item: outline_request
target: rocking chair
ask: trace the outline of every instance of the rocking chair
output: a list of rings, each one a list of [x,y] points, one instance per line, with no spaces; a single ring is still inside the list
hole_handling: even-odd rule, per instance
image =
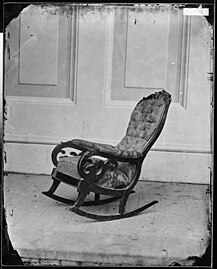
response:
[[[150,95],[140,100],[132,112],[129,124],[125,136],[117,146],[112,146],[107,144],[103,144],[76,139],[58,144],[53,150],[51,158],[55,167],[52,172],[53,183],[49,190],[41,193],[55,200],[71,205],[70,210],[79,215],[89,218],[103,221],[124,218],[134,216],[139,213],[158,202],[154,201],[132,211],[125,213],[125,205],[130,194],[134,192],[133,190],[139,178],[143,161],[152,146],[160,134],[163,128],[171,101],[171,95],[164,90]],[[111,202],[120,199],[119,210],[119,214],[107,215],[94,214],[80,209],[81,206],[98,205]],[[54,193],[61,182],[77,188],[78,195],[75,201],[58,196]],[[66,154],[66,147],[75,150],[70,152],[70,156],[64,156],[58,157],[59,154]],[[94,199],[90,201],[85,201],[86,196],[92,192],[94,195]],[[100,195],[110,196],[110,198],[104,199],[100,199]]]

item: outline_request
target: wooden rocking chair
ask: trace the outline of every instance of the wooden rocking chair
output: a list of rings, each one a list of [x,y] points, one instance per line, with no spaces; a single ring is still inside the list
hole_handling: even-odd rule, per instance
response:
[[[47,192],[42,193],[55,200],[71,205],[70,210],[75,213],[88,218],[104,221],[130,217],[139,213],[158,202],[154,201],[132,211],[125,213],[125,207],[127,200],[138,180],[140,175],[143,161],[152,146],[160,134],[163,128],[171,101],[171,95],[164,90],[143,98],[136,106],[132,112],[129,124],[125,136],[117,146],[113,146],[106,144],[95,143],[79,139],[75,139],[66,142],[62,142],[53,149],[52,154],[52,160],[55,167],[52,172],[53,184]],[[116,200],[120,198],[119,210],[119,214],[111,215],[102,215],[90,213],[81,209],[80,206],[97,205],[108,203]],[[77,199],[73,201],[54,194],[61,181],[73,187],[77,188],[78,194]],[[91,192],[94,192],[94,200],[90,201],[85,201],[86,196]],[[64,156],[58,157],[59,154],[66,154],[66,147],[75,150],[70,152],[70,156]],[[111,197],[109,198],[100,200],[100,195],[106,195]]]

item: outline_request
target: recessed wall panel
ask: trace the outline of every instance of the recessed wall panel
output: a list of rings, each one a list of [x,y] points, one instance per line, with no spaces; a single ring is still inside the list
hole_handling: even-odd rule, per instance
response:
[[[43,12],[43,9],[34,6],[34,12],[32,12],[31,16],[27,13],[24,12],[21,16],[20,21],[20,46],[19,79],[19,83],[29,84],[52,85],[57,85],[58,51],[58,15],[54,15],[47,12]]]
[[[134,8],[115,10],[114,14],[113,25],[109,24],[109,39],[112,43],[112,46],[108,41],[108,48],[112,53],[111,64],[107,77],[111,77],[109,92],[106,96],[110,96],[110,100],[125,102],[129,102],[137,100],[152,93],[153,91],[164,90],[168,91],[172,97],[173,103],[177,103],[180,108],[186,108],[186,90],[187,80],[186,71],[188,66],[190,22],[189,18],[183,18],[183,14],[181,9],[166,7],[161,8],[148,6],[141,8]]]
[[[164,88],[165,78],[165,74],[167,57],[169,16],[169,12],[155,10],[151,11],[141,12],[141,13],[129,10],[128,14],[127,29],[127,44],[126,55],[125,78],[125,87],[148,88]]]
[[[8,53],[6,59],[5,77],[6,93],[9,96],[22,96],[22,101],[25,98],[46,98],[46,101],[61,98],[61,103],[63,99],[68,103],[67,99],[75,101],[76,84],[77,74],[77,57],[78,17],[76,7],[66,6],[65,10],[63,13],[61,7],[57,6],[30,5],[21,12],[18,18],[12,21],[7,28],[7,33],[6,46]]]

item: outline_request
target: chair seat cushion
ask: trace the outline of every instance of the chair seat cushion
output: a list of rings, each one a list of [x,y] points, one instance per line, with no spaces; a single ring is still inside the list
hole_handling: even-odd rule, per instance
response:
[[[125,188],[131,183],[132,179],[132,174],[134,170],[130,165],[119,163],[118,167],[114,168],[110,167],[108,167],[103,176],[96,182],[95,183],[100,186],[105,188],[114,189],[121,189]],[[80,157],[82,156],[78,156],[66,157],[64,156],[59,159],[56,170],[62,173],[74,178],[79,179],[81,178],[78,172],[77,167],[78,162]]]
[[[77,170],[77,165],[80,158],[80,156],[75,156],[71,157],[60,157],[60,158],[57,165],[57,171],[59,172],[67,175],[77,179],[80,179],[80,176]]]

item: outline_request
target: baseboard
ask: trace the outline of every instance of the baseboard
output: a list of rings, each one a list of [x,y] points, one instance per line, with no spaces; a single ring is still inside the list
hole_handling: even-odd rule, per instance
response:
[[[150,151],[146,157],[143,163],[141,175],[141,179],[154,181],[175,182],[191,183],[204,184],[210,184],[210,172],[211,154],[199,153],[173,152],[166,152]]]
[[[143,163],[141,175],[140,179],[154,181],[177,182],[191,183],[206,184],[210,184],[210,166],[212,155],[208,153],[187,152],[171,151],[162,151],[150,150]],[[37,144],[5,143],[4,148],[6,155],[6,161],[4,165],[4,171],[17,173],[40,174],[50,175],[53,168],[53,165],[51,159],[51,153],[55,145]]]

